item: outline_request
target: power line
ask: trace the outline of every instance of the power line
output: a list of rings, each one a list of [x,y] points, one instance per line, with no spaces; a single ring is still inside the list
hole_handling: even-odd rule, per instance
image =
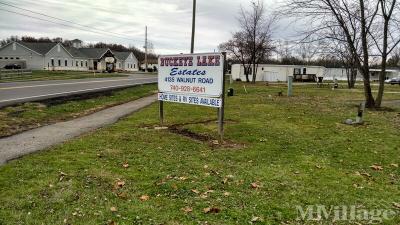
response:
[[[120,36],[115,34],[115,33],[107,31],[89,27],[90,26],[81,25],[71,21],[61,19],[54,17],[48,16],[44,14],[40,13],[37,13],[30,10],[25,10],[27,11],[41,15],[51,18],[75,24],[80,26],[83,27],[91,28],[92,30],[85,29],[81,28],[71,25],[57,22],[42,18],[29,15],[22,13],[17,12],[1,8],[0,9],[0,10],[19,15],[47,22],[55,24],[73,28],[88,32],[90,32],[103,35],[107,34],[107,35],[119,38],[143,43],[143,41],[141,41],[134,39]],[[4,4],[1,1],[0,4]],[[24,11],[25,9],[20,8]],[[20,7],[16,7],[14,8],[18,8]],[[94,30],[99,30],[97,31]]]
[[[63,19],[52,16],[46,14],[31,10],[16,6],[8,3],[2,2],[0,2],[0,4],[2,4],[11,7],[26,11],[32,13],[36,14],[50,18],[65,22],[77,25],[82,27],[89,28],[95,30],[102,31],[100,32],[112,33],[119,36],[124,36],[128,38],[132,40],[139,41],[134,39],[129,38],[130,37],[126,35],[100,29],[85,25],[80,24],[73,21]]]

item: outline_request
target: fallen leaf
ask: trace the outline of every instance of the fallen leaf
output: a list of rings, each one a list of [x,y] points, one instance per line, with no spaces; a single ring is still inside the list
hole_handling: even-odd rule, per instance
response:
[[[118,211],[117,208],[113,206],[113,207],[110,208],[110,211],[113,212],[117,212]]]
[[[208,165],[204,165],[204,167],[202,168],[207,169],[208,167]]]
[[[111,221],[107,224],[110,225],[117,225],[117,223],[113,221]]]
[[[188,179],[187,177],[181,176],[183,177],[179,177],[179,180],[184,181]]]
[[[228,178],[224,178],[222,182],[224,184],[226,184],[228,182]]]
[[[365,172],[361,173],[357,171],[355,174],[355,175],[359,176],[372,177],[370,174]]]
[[[60,176],[59,180],[60,182],[68,175],[66,173],[62,172],[60,172]]]
[[[129,166],[129,164],[128,163],[124,163],[122,164],[123,168],[128,168]]]
[[[198,190],[194,189],[190,190],[194,193],[199,194],[200,192]]]
[[[120,180],[116,182],[116,185],[121,188],[122,187],[125,185],[125,182]]]
[[[142,195],[140,198],[141,201],[145,201],[149,200],[150,197],[147,195]]]
[[[221,210],[219,208],[213,207],[208,207],[203,209],[204,213],[219,213]]]
[[[186,212],[184,213],[189,213],[193,211],[193,209],[192,208],[187,206],[188,207],[182,208],[182,211]]]
[[[224,196],[226,197],[230,196],[230,193],[228,192],[224,192]]]
[[[374,170],[379,171],[383,170],[383,167],[379,165],[375,164],[369,167]]]
[[[399,164],[394,164],[394,163],[390,165],[393,167],[398,168],[399,166]]]
[[[253,223],[262,221],[263,220],[259,217],[253,217],[251,221]]]
[[[400,209],[400,203],[393,202],[393,206],[396,208]]]
[[[208,190],[203,194],[213,193],[215,191],[213,190]]]
[[[316,168],[321,169],[322,169],[322,166],[318,165],[316,165]]]
[[[253,189],[257,189],[260,188],[260,184],[257,182],[253,182],[252,184],[251,182],[251,186]]]

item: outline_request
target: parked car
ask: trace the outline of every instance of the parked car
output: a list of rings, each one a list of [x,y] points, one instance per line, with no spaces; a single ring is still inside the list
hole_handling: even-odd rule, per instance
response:
[[[21,69],[21,66],[17,64],[9,64],[5,66],[4,69]]]
[[[392,78],[385,81],[385,83],[391,84],[392,85],[399,84],[400,86],[400,77],[396,77],[398,78]]]

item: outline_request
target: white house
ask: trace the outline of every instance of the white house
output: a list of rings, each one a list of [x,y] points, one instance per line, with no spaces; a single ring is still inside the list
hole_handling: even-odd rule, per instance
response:
[[[72,47],[67,47],[60,43],[40,43],[18,42],[12,42],[0,48],[0,68],[2,68],[6,65],[11,64],[19,64],[24,68],[36,70],[58,70],[81,71],[138,71],[138,61],[132,52],[118,52],[105,48],[82,48],[82,41],[75,39]]]
[[[132,52],[114,52],[115,56],[119,61],[117,64],[117,68],[118,70],[127,71],[139,71],[138,60]]]

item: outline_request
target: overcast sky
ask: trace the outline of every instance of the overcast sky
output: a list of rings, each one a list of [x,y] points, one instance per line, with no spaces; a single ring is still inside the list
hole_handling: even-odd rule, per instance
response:
[[[87,32],[90,28],[80,27],[82,30],[61,25],[68,23],[39,15],[16,8],[0,4],[0,9],[4,9],[57,22],[62,24],[55,24],[0,10],[0,40],[13,35],[28,35],[36,37],[62,37],[66,39],[80,39],[87,43],[100,41],[110,43],[117,43],[127,45],[133,45],[139,48],[143,48],[145,24],[149,30],[149,39],[153,42],[156,54],[183,53],[190,51],[192,0],[98,0],[94,1],[78,0],[61,1],[57,0],[21,0],[15,1],[1,0],[1,2],[38,12],[51,16],[71,21],[94,28],[97,33]],[[208,52],[216,50],[219,43],[223,42],[230,38],[232,32],[238,29],[236,18],[241,5],[247,7],[251,0],[197,0],[198,5],[195,50],[199,52]],[[291,39],[287,34],[293,35],[285,26],[277,26],[273,37],[277,39]],[[272,11],[276,4],[277,0],[264,0],[267,8]],[[105,33],[98,30],[107,30],[112,32],[109,36]],[[122,35],[130,40],[119,38],[115,33]]]

